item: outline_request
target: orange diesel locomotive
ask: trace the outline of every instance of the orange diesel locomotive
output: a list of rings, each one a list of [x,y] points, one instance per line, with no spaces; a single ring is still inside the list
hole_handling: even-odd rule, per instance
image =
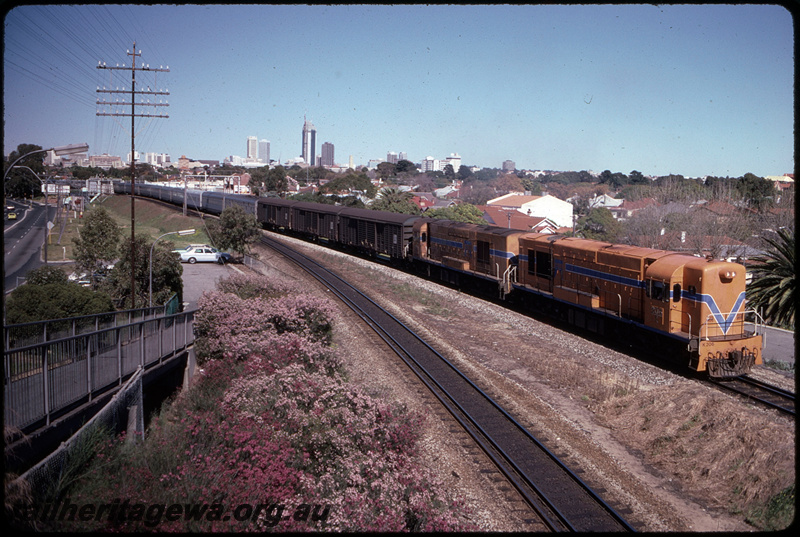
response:
[[[739,264],[713,260],[662,250],[615,244],[592,240],[422,218],[414,223],[413,254],[415,260],[424,262],[428,274],[458,285],[463,278],[497,287],[501,297],[521,302],[538,311],[544,311],[578,327],[650,345],[657,339],[673,344],[672,351],[683,355],[692,370],[708,373],[712,377],[730,377],[742,375],[761,362],[762,337],[757,312],[745,310],[745,268]],[[659,347],[669,353],[670,345]]]

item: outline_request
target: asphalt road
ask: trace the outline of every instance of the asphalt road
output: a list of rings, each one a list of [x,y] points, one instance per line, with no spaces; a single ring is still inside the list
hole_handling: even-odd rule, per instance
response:
[[[216,282],[229,276],[234,271],[241,272],[239,268],[234,264],[220,265],[216,263],[197,263],[193,265],[188,263],[182,263],[183,269],[183,282],[184,286],[183,295],[184,306],[185,310],[193,309],[197,307],[197,301],[205,290],[212,290],[216,287]]]
[[[762,356],[764,360],[772,360],[791,363],[795,363],[795,333],[792,331],[769,327],[766,327],[765,344]]]
[[[44,240],[44,231],[47,221],[45,217],[45,206],[35,204],[26,210],[20,208],[17,212],[19,217],[15,223],[5,226],[4,231],[4,291],[7,292],[14,289],[30,270],[37,268],[43,264],[42,255],[42,248]],[[55,207],[48,207],[52,219],[55,213]]]

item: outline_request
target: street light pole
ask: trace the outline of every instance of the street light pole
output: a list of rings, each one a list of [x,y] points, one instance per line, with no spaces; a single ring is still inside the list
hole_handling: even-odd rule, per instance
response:
[[[43,152],[54,151],[57,156],[79,153],[88,151],[89,147],[85,142],[81,144],[72,144],[64,146],[60,146],[47,149],[35,150],[20,156],[7,168],[4,174],[4,181],[12,168],[21,160],[26,157],[34,154]]]
[[[176,234],[182,236],[191,235],[195,233],[195,229],[189,229],[178,231],[168,232],[157,237],[151,246],[149,260],[149,307],[152,307],[152,260],[153,252],[156,242],[160,239],[166,236]]]

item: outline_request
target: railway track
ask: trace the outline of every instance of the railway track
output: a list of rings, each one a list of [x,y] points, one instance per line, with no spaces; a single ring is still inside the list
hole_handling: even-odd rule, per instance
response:
[[[314,261],[275,239],[264,237],[262,243],[296,263],[323,284],[367,323],[392,350],[402,359],[480,447],[546,527],[552,531],[635,531],[630,524],[528,431],[445,358],[440,355],[405,325],[355,288]]]
[[[711,382],[724,389],[747,397],[767,406],[786,414],[795,415],[795,394],[786,390],[767,384],[746,375],[731,379],[712,379]]]

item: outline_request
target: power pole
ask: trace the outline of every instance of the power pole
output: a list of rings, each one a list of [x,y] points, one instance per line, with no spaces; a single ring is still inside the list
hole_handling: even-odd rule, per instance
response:
[[[131,66],[108,66],[103,62],[99,62],[97,69],[116,70],[131,70],[131,90],[98,88],[96,93],[123,94],[123,101],[110,102],[98,100],[97,106],[125,106],[130,105],[130,113],[124,112],[97,112],[97,116],[122,116],[131,118],[131,309],[135,309],[135,206],[134,208],[136,171],[135,164],[135,117],[168,118],[166,114],[135,113],[136,95],[169,95],[169,92],[141,88],[137,90],[135,86],[136,82],[136,58],[141,55],[141,50],[137,51],[135,40],[132,51],[126,51],[131,58]],[[151,68],[143,63],[137,70],[153,72],[169,72],[169,68]],[[167,107],[168,103],[152,103],[139,101],[139,106]],[[130,96],[130,102],[125,101],[125,95]]]

